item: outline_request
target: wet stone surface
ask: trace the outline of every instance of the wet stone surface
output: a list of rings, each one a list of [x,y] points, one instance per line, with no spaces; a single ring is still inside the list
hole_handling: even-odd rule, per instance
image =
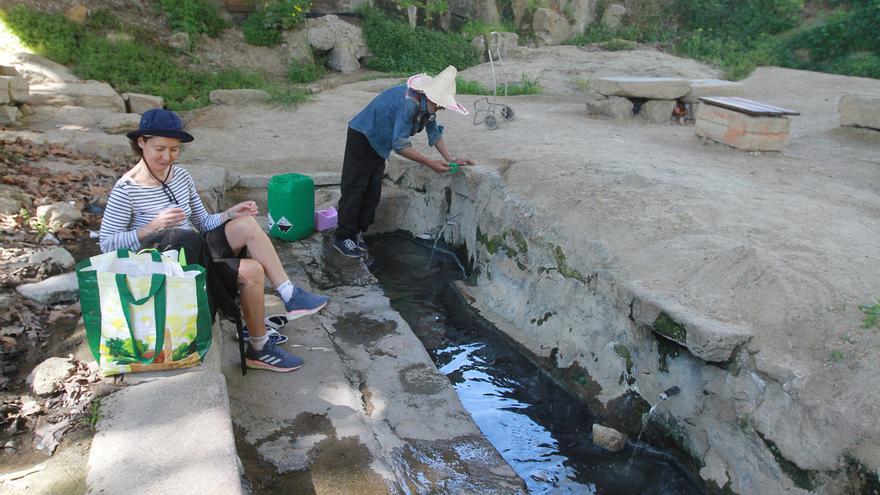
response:
[[[348,342],[353,344],[370,345],[374,344],[385,336],[396,333],[397,326],[397,322],[392,320],[384,321],[372,319],[356,313],[347,313],[342,317],[337,319],[334,325],[336,331],[333,335],[339,337]]]
[[[447,385],[447,379],[423,363],[419,363],[410,366],[400,371],[400,380],[404,389],[408,393],[430,395],[436,394],[442,391]]]

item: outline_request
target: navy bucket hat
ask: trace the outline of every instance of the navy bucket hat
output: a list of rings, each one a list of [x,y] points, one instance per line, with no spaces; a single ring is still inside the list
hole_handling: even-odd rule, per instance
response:
[[[195,138],[183,130],[183,123],[176,113],[162,109],[150,109],[142,115],[138,129],[125,135],[130,139],[140,136],[157,136],[178,139],[183,143],[192,142]]]

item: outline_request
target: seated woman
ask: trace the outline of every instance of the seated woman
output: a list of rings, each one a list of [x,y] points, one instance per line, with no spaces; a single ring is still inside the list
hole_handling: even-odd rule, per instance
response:
[[[264,283],[267,276],[284,302],[289,320],[316,313],[327,305],[328,297],[313,294],[294,286],[289,279],[270,240],[254,219],[258,209],[253,201],[242,202],[221,213],[208,214],[197,192],[193,180],[186,170],[174,164],[180,153],[180,144],[193,141],[194,137],[184,131],[182,121],[174,112],[161,109],[152,109],[143,114],[138,130],[127,134],[133,151],[141,160],[119,180],[111,191],[100,229],[100,246],[103,253],[123,248],[135,250],[152,247],[161,249],[183,249],[189,261],[201,264],[206,268],[209,296],[215,306],[227,315],[238,313],[233,301],[236,288],[240,289],[241,308],[250,336],[245,355],[247,367],[283,372],[294,371],[302,366],[302,360],[277,345],[279,334],[271,340],[264,323]]]

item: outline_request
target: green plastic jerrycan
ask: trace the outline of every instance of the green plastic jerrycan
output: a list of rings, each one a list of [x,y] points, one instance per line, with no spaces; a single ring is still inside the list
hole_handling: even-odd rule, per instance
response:
[[[305,175],[291,173],[271,177],[268,186],[268,223],[270,236],[286,241],[294,241],[310,236],[314,231],[314,219],[315,215],[314,202],[314,184],[312,178]]]

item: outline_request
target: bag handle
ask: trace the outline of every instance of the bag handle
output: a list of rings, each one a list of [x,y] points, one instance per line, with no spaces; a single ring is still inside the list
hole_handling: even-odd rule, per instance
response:
[[[116,274],[115,279],[131,341],[133,352],[137,360],[143,364],[149,364],[153,362],[164,347],[166,308],[166,301],[164,288],[165,276],[161,274],[153,274],[151,278],[151,287],[147,296],[140,299],[135,299],[131,292],[127,282],[127,276],[123,274]],[[156,343],[152,358],[144,358],[137,345],[133,330],[131,311],[131,305],[142,305],[155,296],[154,313],[156,332]]]

